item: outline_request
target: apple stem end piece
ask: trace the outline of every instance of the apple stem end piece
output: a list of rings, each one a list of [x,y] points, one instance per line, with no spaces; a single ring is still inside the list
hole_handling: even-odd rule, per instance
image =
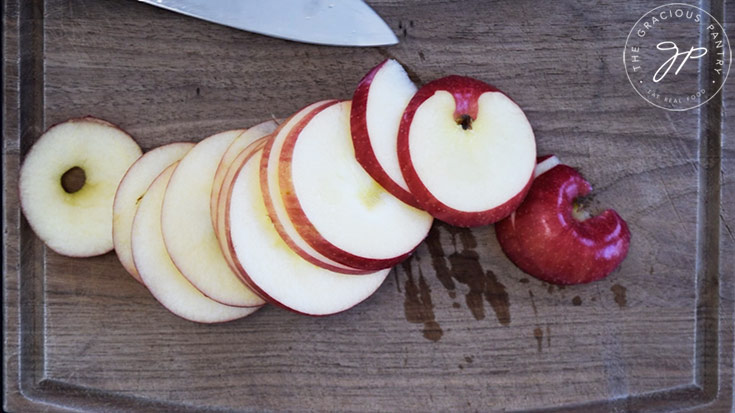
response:
[[[539,158],[535,178],[523,203],[507,218],[496,224],[496,236],[504,253],[518,268],[534,277],[547,282],[566,285],[587,283],[606,277],[620,265],[627,255],[629,249],[631,236],[627,223],[612,208],[593,216],[583,208],[583,203],[577,201],[578,197],[587,195],[593,188],[574,168],[559,163],[555,156]]]

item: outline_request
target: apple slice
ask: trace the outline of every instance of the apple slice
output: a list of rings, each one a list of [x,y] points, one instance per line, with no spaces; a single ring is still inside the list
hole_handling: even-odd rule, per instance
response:
[[[38,139],[27,154],[20,170],[19,193],[22,210],[31,227],[40,239],[51,249],[62,255],[77,257],[89,257],[106,253],[113,249],[112,226],[112,205],[118,185],[130,165],[142,155],[141,149],[131,136],[113,124],[93,117],[83,117],[69,120],[51,127]],[[75,187],[65,186],[66,177],[76,178]]]
[[[170,165],[180,160],[195,144],[182,142],[164,145],[147,152],[131,165],[118,186],[113,203],[113,225],[112,229],[114,249],[122,265],[137,281],[142,282],[133,262],[131,240],[131,233],[133,221],[139,202],[154,179],[165,169]]]
[[[351,130],[356,159],[369,174],[390,193],[412,206],[418,206],[414,196],[410,193],[399,164],[396,148],[399,127],[404,111],[417,89],[400,64],[391,58],[373,68],[360,82],[353,95],[351,115]]]
[[[242,131],[235,130],[220,133],[209,137],[196,144],[179,163],[168,184],[164,198],[161,216],[163,236],[168,251],[174,263],[184,276],[205,295],[214,300],[227,305],[246,307],[263,305],[264,301],[246,286],[230,268],[220,248],[212,223],[210,205],[214,174],[225,150]]]
[[[282,197],[291,221],[303,239],[321,254],[343,264],[356,268],[374,270],[390,267],[407,258],[427,235],[433,220],[429,214],[403,202],[388,192],[367,174],[356,160],[350,132],[351,101],[344,101],[322,106],[290,132],[283,145],[279,161],[279,184]]]
[[[279,182],[279,161],[284,142],[293,128],[311,118],[317,109],[338,102],[334,100],[327,100],[314,103],[298,111],[278,127],[264,147],[264,151],[261,168],[266,172],[261,175],[261,182],[264,201],[270,218],[274,224],[277,231],[289,247],[306,260],[313,264],[330,270],[347,274],[364,274],[370,271],[359,269],[334,261],[315,250],[308,242],[303,239],[290,220],[283,199],[280,195],[282,191]]]
[[[214,176],[211,197],[211,204],[212,220],[214,224],[215,233],[218,229],[216,222],[216,214],[219,209],[217,205],[220,199],[220,194],[224,178],[230,165],[240,152],[253,142],[272,133],[278,125],[274,120],[269,120],[254,126],[245,131],[236,138],[232,142],[223,155],[219,163]]]
[[[576,284],[589,282],[603,278],[619,266],[627,254],[631,236],[626,222],[613,210],[607,210],[596,216],[592,217],[575,203],[575,198],[587,195],[593,188],[574,168],[560,164],[555,156],[540,158],[535,178],[528,194],[520,207],[508,217],[495,225],[497,239],[508,258],[523,271],[541,280],[557,284]]]
[[[187,320],[203,323],[217,323],[244,317],[256,311],[259,307],[246,308],[226,306],[206,297],[187,280],[178,270],[169,256],[162,237],[160,217],[165,190],[175,167],[175,163],[164,170],[153,182],[143,197],[137,209],[132,228],[132,251],[135,265],[143,282],[158,301],[171,312]]]
[[[227,228],[226,233],[228,244],[240,270],[263,297],[274,304],[292,311],[313,316],[322,316],[347,310],[370,296],[382,283],[390,271],[386,269],[366,275],[358,276],[336,273],[310,263],[294,252],[283,240],[268,217],[261,189],[259,174],[267,172],[259,167],[263,151],[259,150],[242,165],[232,185],[226,208]]]
[[[419,205],[437,218],[454,225],[468,227],[490,224],[507,216],[519,205],[530,186],[535,163],[536,151],[534,133],[524,113],[516,103],[496,88],[478,80],[459,76],[448,76],[431,82],[422,87],[409,102],[400,125],[397,147],[399,162],[410,191],[415,197]]]
[[[223,177],[220,194],[220,199],[216,206],[218,209],[216,214],[215,229],[220,246],[226,260],[232,270],[246,285],[250,281],[243,277],[235,263],[230,250],[228,247],[225,235],[227,230],[226,217],[226,211],[227,199],[231,191],[232,184],[243,163],[252,157],[255,152],[262,149],[266,143],[267,137],[256,140],[241,151],[234,159],[229,162],[230,166]]]

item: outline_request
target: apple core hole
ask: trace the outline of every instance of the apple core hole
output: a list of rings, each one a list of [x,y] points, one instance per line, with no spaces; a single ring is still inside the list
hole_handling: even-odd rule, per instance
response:
[[[65,192],[72,194],[82,189],[86,181],[86,175],[83,169],[77,166],[74,166],[65,172],[61,177],[61,185]]]
[[[463,114],[456,120],[457,124],[461,126],[463,130],[467,130],[472,129],[472,118],[471,116],[467,114]]]
[[[590,218],[591,216],[590,212],[585,209],[583,204],[579,202],[574,202],[572,210],[572,215],[576,220],[581,222],[586,220]]]

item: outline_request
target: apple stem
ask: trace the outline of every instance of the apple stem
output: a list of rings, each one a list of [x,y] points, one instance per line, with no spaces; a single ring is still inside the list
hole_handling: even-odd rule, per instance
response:
[[[472,118],[470,115],[466,114],[462,114],[457,120],[457,124],[462,126],[463,130],[467,130],[472,128]]]

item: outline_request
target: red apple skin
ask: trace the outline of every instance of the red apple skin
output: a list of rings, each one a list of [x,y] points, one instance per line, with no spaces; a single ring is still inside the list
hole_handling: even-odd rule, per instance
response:
[[[400,124],[397,146],[399,163],[405,180],[410,190],[420,207],[436,218],[453,225],[461,227],[473,227],[486,225],[494,223],[506,217],[518,207],[525,197],[531,186],[534,174],[529,175],[529,181],[520,192],[504,203],[488,210],[471,212],[458,210],[451,207],[438,200],[425,186],[416,172],[411,159],[409,147],[409,134],[412,121],[419,106],[438,91],[447,91],[453,95],[455,102],[455,119],[459,120],[464,115],[469,115],[473,121],[477,117],[479,97],[486,92],[503,92],[493,86],[473,78],[452,75],[429,82],[419,89],[407,106]]]
[[[290,219],[303,239],[315,250],[326,257],[347,266],[358,269],[362,272],[355,274],[364,274],[391,267],[408,258],[418,246],[402,255],[388,259],[376,259],[358,256],[345,251],[326,240],[319,232],[304,212],[298,199],[292,179],[292,162],[293,152],[300,133],[312,118],[332,104],[327,104],[318,108],[301,120],[290,132],[284,143],[279,157],[279,183],[282,193],[283,200]],[[336,100],[333,104],[341,103]],[[344,269],[337,272],[344,272]]]
[[[596,216],[580,221],[573,216],[574,200],[591,192],[592,186],[574,168],[560,164],[541,174],[535,179],[525,200],[513,214],[495,225],[497,239],[508,258],[523,271],[543,281],[564,285],[586,283],[604,278],[617,268],[627,255],[631,237],[627,224],[614,210],[609,209]]]
[[[290,238],[283,225],[279,220],[271,196],[281,196],[281,194],[271,194],[268,182],[267,171],[271,152],[273,148],[274,139],[285,125],[288,124],[291,118],[289,118],[278,126],[278,128],[270,135],[274,138],[269,139],[263,149],[263,153],[260,167],[261,171],[260,178],[261,189],[268,214],[277,232],[285,243],[296,253],[305,260],[315,265],[328,270],[340,273],[356,275],[366,274],[372,271],[356,268],[353,270],[342,268],[322,261],[311,255],[306,251],[300,247]],[[310,113],[305,116],[293,129],[302,130],[306,123],[322,109],[339,102],[336,100],[331,100],[316,108]],[[279,168],[279,181],[282,181],[285,172]],[[280,156],[277,162],[280,162]]]
[[[369,90],[375,76],[388,61],[387,59],[369,71],[359,83],[353,95],[350,117],[352,140],[355,151],[355,156],[358,162],[372,178],[382,186],[387,191],[402,201],[417,208],[420,208],[414,196],[399,185],[386,173],[380,164],[373,150],[369,137],[366,118]]]

